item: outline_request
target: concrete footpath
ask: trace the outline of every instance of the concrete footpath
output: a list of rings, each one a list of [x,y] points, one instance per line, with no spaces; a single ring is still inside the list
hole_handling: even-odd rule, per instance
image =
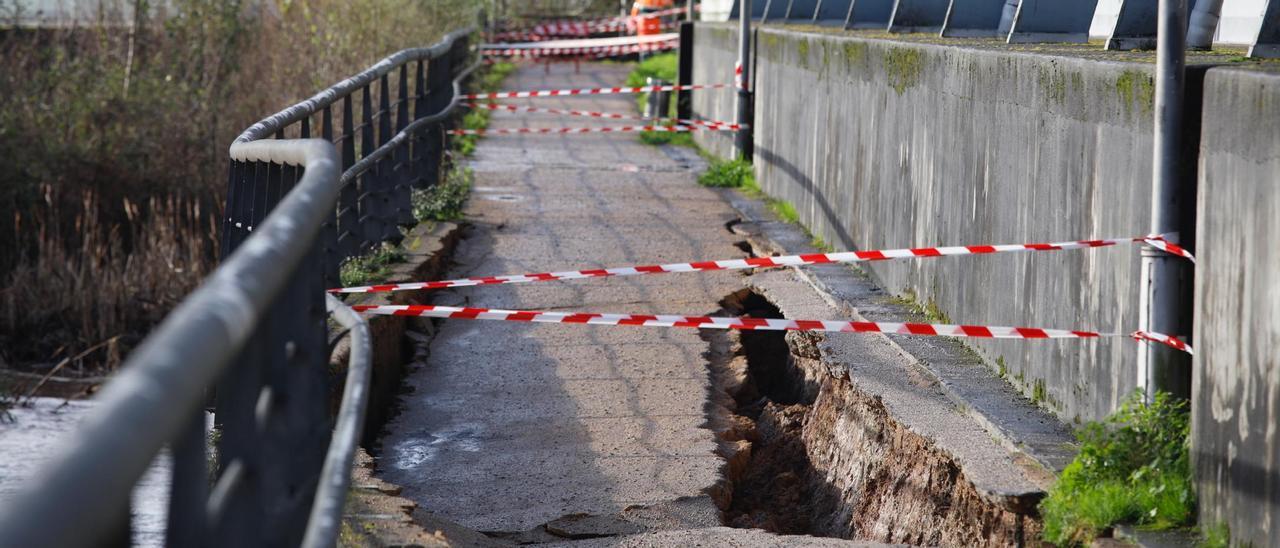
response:
[[[610,515],[632,505],[648,505],[701,495],[718,480],[720,464],[712,432],[704,428],[708,381],[704,342],[696,330],[446,321],[431,344],[425,364],[409,374],[402,409],[383,439],[379,467],[383,479],[404,486],[404,495],[438,516],[484,532],[523,532],[568,514]],[[477,182],[465,213],[471,225],[459,246],[449,278],[746,256],[724,224],[737,216],[717,194],[696,184],[695,170],[703,164],[692,151],[642,145],[634,134],[493,136],[482,139],[472,163]],[[718,310],[718,301],[742,285],[737,275],[671,275],[468,288],[434,294],[435,304],[566,311],[705,314]],[[506,82],[507,90],[616,86],[625,79],[629,65],[585,64],[578,75],[571,64],[556,64],[547,75],[542,66],[526,66]],[[618,120],[496,112],[490,128],[622,125]],[[634,112],[634,94],[528,100],[535,106],[627,113]]]

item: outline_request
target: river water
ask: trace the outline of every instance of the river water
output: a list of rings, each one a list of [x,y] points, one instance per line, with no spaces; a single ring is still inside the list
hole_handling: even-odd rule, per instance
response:
[[[30,477],[55,454],[67,436],[72,434],[96,404],[91,401],[69,401],[57,398],[36,398],[28,404],[11,409],[8,416],[0,424],[0,504],[15,503],[14,498],[25,479]],[[138,483],[132,495],[133,531],[133,543],[137,546],[162,546],[167,512],[170,460],[166,450],[159,456]]]

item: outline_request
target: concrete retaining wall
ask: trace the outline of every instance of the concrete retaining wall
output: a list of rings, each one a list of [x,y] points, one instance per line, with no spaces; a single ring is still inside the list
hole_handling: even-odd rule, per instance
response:
[[[987,243],[1013,243],[1143,235],[1148,230],[1151,178],[1153,66],[1032,53],[914,43],[763,28],[758,31],[755,163],[758,181],[768,194],[792,203],[811,232],[840,250]],[[958,323],[1037,326],[1128,332],[1138,327],[1139,253],[1135,246],[1112,249],[876,263],[867,269],[886,290],[910,296]],[[1123,338],[1081,342],[978,342],[975,347],[1029,397],[1038,400],[1067,421],[1098,419],[1110,413],[1137,385],[1137,343]],[[727,25],[700,25],[696,32],[695,82],[726,81],[736,50],[736,32]],[[722,120],[731,115],[732,94],[695,93],[697,114]],[[699,135],[699,142],[718,155],[731,156],[728,137]]]
[[[1198,259],[1195,310],[1197,360],[1194,364],[1192,446],[1198,480],[1202,525],[1228,524],[1234,541],[1251,542],[1256,546],[1280,546],[1280,410],[1280,246],[1280,85],[1280,71],[1266,72],[1221,68],[1211,70],[1205,80],[1205,107],[1199,173],[1201,181],[1198,203]]]

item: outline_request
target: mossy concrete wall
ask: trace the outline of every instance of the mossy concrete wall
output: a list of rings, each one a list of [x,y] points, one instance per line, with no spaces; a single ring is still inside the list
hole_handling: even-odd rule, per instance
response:
[[[1215,67],[1205,78],[1203,130],[1200,150],[1197,245],[1198,257],[1195,303],[1196,334],[1194,338],[1192,448],[1200,498],[1200,521],[1205,526],[1229,525],[1233,543],[1280,547],[1280,384],[1280,118],[1280,70],[1265,71]]]
[[[811,232],[836,249],[870,249],[944,245],[1039,242],[1143,235],[1148,231],[1151,196],[1153,65],[984,48],[912,43],[839,34],[803,33],[767,27],[757,31],[755,134],[756,179],[768,194],[792,203]],[[1136,245],[1092,250],[868,263],[866,270],[887,290],[914,298],[939,321],[1128,332],[1138,328],[1140,255]],[[1124,337],[1095,340],[990,342],[974,340],[975,348],[1029,398],[1036,399],[1068,422],[1104,418],[1137,387],[1137,343]],[[695,82],[723,82],[731,79],[737,32],[728,25],[699,24],[695,39]],[[731,93],[695,93],[695,111],[703,117],[731,120]],[[720,156],[731,155],[728,137],[701,134],[698,142]],[[1189,184],[1194,185],[1194,162],[1187,168]]]

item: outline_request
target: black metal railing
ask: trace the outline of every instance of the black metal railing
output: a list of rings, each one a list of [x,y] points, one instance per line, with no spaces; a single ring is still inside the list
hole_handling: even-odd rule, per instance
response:
[[[129,543],[131,490],[162,448],[169,445],[173,460],[166,543],[171,546],[332,545],[336,539],[352,456],[362,428],[369,373],[369,330],[360,318],[323,290],[336,286],[341,262],[399,234],[398,226],[412,222],[411,190],[439,182],[446,132],[457,103],[459,81],[469,73],[468,30],[452,33],[435,46],[400,51],[365,71],[248,128],[231,146],[230,180],[221,246],[224,263],[147,338],[98,397],[94,414],[57,457],[0,511],[0,546],[80,546]],[[352,334],[352,351],[336,425],[331,415],[328,312]],[[216,444],[206,436],[205,402],[214,394]],[[209,446],[216,447],[216,479],[209,481]]]

